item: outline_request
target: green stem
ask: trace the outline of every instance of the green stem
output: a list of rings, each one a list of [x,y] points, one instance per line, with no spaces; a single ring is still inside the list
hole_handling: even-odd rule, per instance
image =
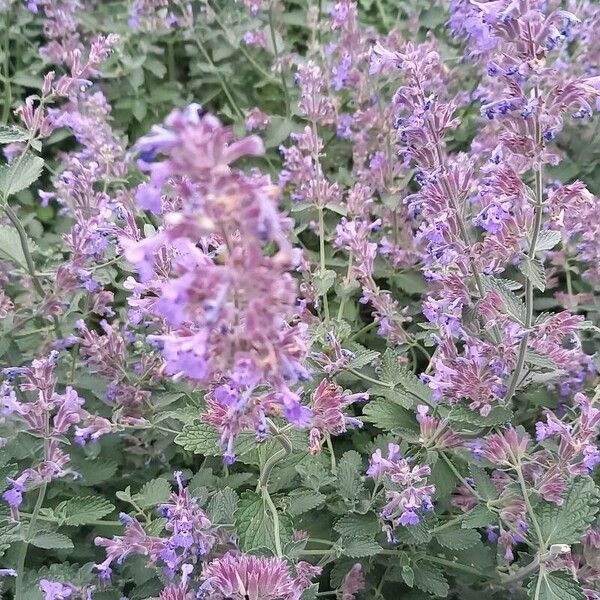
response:
[[[338,309],[337,318],[338,321],[342,319],[346,302],[349,296],[348,290],[349,289],[345,289],[341,299],[340,304]],[[353,265],[353,255],[349,253],[347,269],[345,280],[345,284],[346,288],[348,288],[350,284],[351,277]]]
[[[452,569],[476,576],[480,578],[487,579],[489,580],[489,576],[483,572],[473,567],[442,558],[431,556],[425,556],[420,560],[422,560]]]
[[[25,577],[25,565],[29,542],[35,532],[35,527],[41,507],[45,498],[47,484],[43,483],[39,489],[38,495],[31,518],[27,532],[27,539],[22,542],[17,559],[17,564],[16,568],[17,574],[15,586],[15,600],[25,600],[23,593],[23,585]]]
[[[213,61],[205,47],[198,37],[195,35],[195,42],[205,59],[211,66],[219,81],[224,94],[233,110],[237,113],[239,117],[244,118],[244,113],[240,108],[233,97],[223,76],[218,68]]]
[[[525,331],[520,343],[517,361],[503,402],[507,403],[511,400],[515,392],[519,382],[522,369],[524,365],[530,331],[533,321],[533,303],[534,297],[532,280],[527,276],[525,284],[525,301],[526,311],[524,327]],[[542,201],[543,185],[543,176],[541,167],[536,171],[535,182],[535,194],[536,198],[534,222],[534,226],[528,256],[528,260],[535,259],[536,247],[541,228],[543,216],[543,205]]]
[[[319,205],[317,207],[318,213],[319,235],[319,246],[320,268],[320,274],[323,275],[326,269],[325,254],[325,238],[324,215],[324,208]],[[329,322],[330,318],[329,307],[328,303],[327,292],[323,296],[323,304],[326,322]]]
[[[485,501],[478,493],[466,480],[460,473],[456,468],[452,462],[444,452],[440,452],[440,456],[444,461],[455,476],[469,491],[472,494],[480,501]]]
[[[534,530],[538,539],[539,547],[542,552],[546,550],[546,544],[543,538],[542,532],[529,498],[529,494],[520,463],[515,468],[527,511],[534,528]]]
[[[330,456],[331,471],[334,476],[337,475],[337,466],[336,459],[332,442],[330,435],[326,435],[326,444],[328,448]]]
[[[122,528],[123,526],[120,521],[100,520],[93,520],[89,521],[86,521],[85,526],[96,526],[115,527]],[[38,515],[37,518],[38,521],[42,521],[54,523],[59,523],[59,520],[57,518]],[[33,517],[33,513],[19,512],[20,516],[28,518]]]
[[[12,89],[10,77],[10,19],[11,11],[9,10],[6,16],[4,43],[3,53],[4,51],[3,70],[4,76],[3,80],[4,90],[4,98],[2,116],[2,123],[7,124],[10,114],[10,110],[12,103]]]
[[[278,62],[279,57],[279,53],[276,38],[273,15],[273,4],[271,4],[269,8],[268,15],[269,26],[272,44],[276,62]],[[278,65],[280,72],[280,76],[282,84],[286,106],[286,113],[288,117],[291,115],[291,103],[290,96],[282,64]]]

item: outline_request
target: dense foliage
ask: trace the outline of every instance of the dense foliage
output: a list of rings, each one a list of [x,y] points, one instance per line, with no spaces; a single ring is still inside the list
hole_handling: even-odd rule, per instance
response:
[[[600,203],[600,120],[600,5],[594,0],[340,0],[0,0],[0,140],[4,157],[0,170],[0,596],[17,600],[302,600],[469,599],[600,600],[599,385]]]

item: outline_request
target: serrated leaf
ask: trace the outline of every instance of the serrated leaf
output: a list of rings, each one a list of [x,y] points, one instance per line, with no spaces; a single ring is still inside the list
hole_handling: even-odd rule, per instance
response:
[[[545,251],[553,249],[561,240],[561,234],[559,231],[549,230],[545,230],[540,232],[536,245],[536,251]]]
[[[376,555],[382,550],[381,546],[372,539],[365,537],[355,537],[357,538],[343,539],[340,542],[343,554],[352,558],[358,558]]]
[[[317,295],[322,296],[326,295],[329,290],[333,285],[335,281],[336,277],[336,272],[332,270],[325,270],[316,274],[313,279],[315,291]]]
[[[365,487],[361,478],[362,466],[362,459],[359,453],[353,450],[345,453],[340,460],[337,469],[337,475],[338,491],[341,497],[351,503],[355,503]]]
[[[156,478],[145,483],[138,494],[136,494],[135,499],[140,505],[143,508],[149,508],[168,501],[171,493],[171,486],[168,480],[164,478]]]
[[[0,225],[0,258],[8,260],[24,269],[27,269],[27,263],[17,231],[12,227],[8,225]],[[36,247],[34,241],[28,238],[29,251],[33,251]]]
[[[512,417],[512,412],[509,407],[501,406],[497,406],[493,407],[488,415],[483,416],[477,411],[471,410],[468,406],[460,405],[452,408],[448,416],[450,421],[462,423],[467,423],[481,427],[489,427],[506,423],[510,421]]]
[[[370,364],[380,356],[380,353],[376,351],[368,349],[361,345],[353,342],[344,344],[345,349],[350,350],[354,356],[348,365],[348,368],[359,369]]]
[[[494,484],[491,478],[485,470],[475,465],[471,464],[469,468],[472,480],[473,478],[474,488],[484,500],[492,500],[498,498],[498,493]]]
[[[522,323],[525,323],[527,311],[524,302],[511,290],[511,282],[508,280],[498,279],[491,277],[485,277],[483,280],[486,291],[495,290],[498,292],[506,309],[511,316]]]
[[[571,484],[561,506],[547,502],[539,502],[534,509],[546,547],[555,544],[571,544],[579,542],[585,531],[593,521],[598,509],[599,496],[597,487],[590,477],[582,477]]]
[[[585,600],[586,596],[579,585],[575,582],[570,574],[560,571],[556,571],[549,573],[542,569],[536,578],[532,580],[528,588],[528,597],[532,600]]]
[[[527,349],[525,356],[525,362],[530,365],[545,369],[554,370],[556,369],[556,364],[546,355],[531,349]]]
[[[351,513],[344,516],[335,523],[333,527],[341,536],[348,537],[357,535],[371,537],[377,534],[382,529],[379,521],[373,513],[370,512],[366,514]]]
[[[60,533],[38,533],[30,541],[31,544],[39,548],[46,549],[73,549],[74,547],[73,543],[67,536]]]
[[[417,432],[417,426],[414,414],[398,404],[387,399],[378,399],[368,402],[363,409],[363,414],[366,418],[365,420],[373,424],[381,430],[390,432],[409,431]]]
[[[184,425],[182,432],[175,437],[175,443],[181,446],[186,450],[198,454],[202,454],[212,456],[220,455],[221,451],[218,445],[218,434],[214,427],[206,423],[198,422],[188,424]]]
[[[311,490],[302,489],[298,490],[292,490],[288,497],[288,507],[287,512],[292,516],[298,516],[322,505],[326,499],[326,496],[317,491]]]
[[[0,166],[0,195],[7,196],[16,193],[31,186],[41,175],[44,164],[44,159],[27,152],[21,159],[17,158],[7,165]]]
[[[524,274],[534,287],[543,292],[546,287],[546,276],[544,267],[542,263],[539,259],[525,256],[518,266],[520,271]]]
[[[25,130],[17,126],[0,125],[0,144],[6,144],[23,141],[27,140],[28,136],[28,132]]]
[[[237,508],[239,500],[238,494],[231,488],[226,488],[217,492],[211,499],[207,508],[207,512],[212,522],[222,524],[229,524],[234,522],[235,518],[235,512]]]
[[[485,505],[481,504],[476,506],[464,515],[461,521],[461,526],[464,528],[474,528],[472,529],[488,526],[486,525],[496,523],[497,518]]]
[[[249,491],[243,493],[235,513],[236,531],[239,537],[241,548],[247,552],[263,548],[267,548],[275,553],[275,533],[273,520],[268,507],[262,495]],[[291,539],[291,529],[285,515],[279,514],[280,536],[283,542]]]
[[[114,505],[104,498],[96,496],[90,496],[86,497],[74,497],[69,500],[61,502],[53,511],[62,524],[73,526],[77,526],[84,525],[89,522],[101,519],[115,510]]]
[[[414,585],[423,591],[438,597],[446,598],[449,591],[449,585],[442,570],[436,566],[430,563],[424,561],[420,561],[414,570]]]
[[[480,541],[480,537],[475,529],[464,529],[457,527],[450,528],[444,529],[434,534],[440,545],[453,550],[463,550],[472,547]]]
[[[432,400],[432,390],[425,384],[411,371],[400,366],[399,356],[393,349],[387,349],[382,358],[382,363],[378,373],[381,381],[389,385],[381,388],[377,387],[376,393],[383,395],[407,408],[413,408],[417,403],[426,404],[430,404]]]

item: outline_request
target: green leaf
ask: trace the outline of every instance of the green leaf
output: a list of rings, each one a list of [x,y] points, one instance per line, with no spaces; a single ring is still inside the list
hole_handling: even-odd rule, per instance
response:
[[[403,407],[409,409],[413,409],[418,404],[430,404],[432,393],[431,389],[417,378],[414,373],[400,366],[399,361],[399,355],[394,351],[388,348],[382,358],[382,362],[381,367],[378,372],[379,377],[382,383],[379,385],[375,384],[371,386],[370,391],[373,395],[382,396]]]
[[[343,554],[352,558],[358,558],[376,555],[382,550],[381,546],[372,539],[365,537],[355,537],[357,538],[342,539],[340,543]]]
[[[287,512],[292,516],[298,516],[322,505],[326,499],[326,496],[318,491],[302,489],[297,489],[291,491],[288,497],[288,503],[289,501]]]
[[[296,469],[302,480],[303,485],[306,487],[316,491],[334,482],[336,480],[331,475],[324,465],[316,461],[314,457],[309,460],[297,465]]]
[[[524,274],[534,287],[543,292],[546,286],[546,278],[544,266],[540,260],[536,258],[532,258],[525,256],[519,265],[519,270]]]
[[[449,585],[442,570],[436,566],[425,561],[420,561],[414,569],[414,585],[423,591],[438,597],[446,598],[449,591]]]
[[[485,505],[481,504],[476,506],[464,515],[461,521],[461,526],[464,528],[470,528],[474,529],[496,523],[497,519],[495,515]]]
[[[325,270],[315,275],[313,279],[314,283],[315,291],[317,295],[322,296],[326,295],[329,290],[333,285],[335,281],[336,277],[336,272],[332,270]]]
[[[436,532],[435,536],[439,544],[452,550],[463,550],[472,547],[480,541],[480,537],[475,529],[464,529],[457,527],[453,527]]]
[[[292,120],[285,117],[274,115],[276,116],[271,116],[270,121],[265,131],[264,138],[266,148],[270,148],[279,146],[284,141],[287,139],[294,128],[294,124]]]
[[[247,552],[263,548],[267,548],[275,553],[275,532],[273,519],[268,507],[262,495],[248,491],[243,493],[235,513],[236,528],[242,549]],[[291,529],[285,515],[279,514],[280,535],[283,543],[291,538]]]
[[[467,423],[481,427],[489,427],[506,423],[510,421],[512,416],[512,412],[509,407],[501,406],[494,406],[487,416],[483,416],[477,411],[471,410],[468,406],[460,405],[452,408],[448,416],[450,421],[462,423]]]
[[[371,512],[364,514],[352,513],[345,515],[334,524],[333,529],[345,537],[358,536],[374,537],[381,529],[381,526],[376,516]]]
[[[143,508],[149,508],[168,501],[171,493],[171,486],[168,480],[164,478],[156,478],[145,483],[139,493],[134,496],[134,500]]]
[[[71,540],[65,535],[58,533],[50,533],[49,532],[36,534],[30,541],[31,544],[39,548],[46,549],[73,549],[74,546]]]
[[[16,126],[0,125],[0,144],[6,144],[23,141],[27,140],[28,136],[28,132],[21,128]]]
[[[231,488],[224,488],[223,490],[219,490],[211,499],[207,508],[207,512],[212,522],[223,524],[233,523],[235,519],[235,513],[239,500],[238,494]]]
[[[114,505],[104,498],[96,496],[89,496],[85,497],[74,497],[69,500],[61,502],[53,511],[61,524],[73,526],[79,526],[97,520],[101,519],[115,510]]]
[[[469,468],[474,484],[475,489],[484,500],[492,500],[498,498],[498,493],[494,484],[491,478],[485,470],[475,465],[471,464]]]
[[[0,257],[17,265],[24,269],[27,269],[27,264],[26,260],[17,231],[12,227],[8,225],[0,225]],[[31,252],[36,247],[34,242],[30,239],[28,239],[28,245]]]
[[[554,370],[556,369],[556,364],[546,355],[531,349],[527,349],[525,356],[525,362],[530,365],[545,369]]]
[[[380,353],[376,351],[368,349],[360,344],[352,342],[344,344],[344,347],[352,352],[354,356],[348,365],[348,368],[355,369],[359,369],[370,364],[379,357]]]
[[[215,428],[207,423],[199,422],[196,422],[184,425],[182,432],[175,437],[175,443],[181,446],[186,450],[198,454],[202,454],[212,456],[217,456],[222,453],[218,445],[218,434]]]
[[[525,323],[526,317],[526,307],[522,300],[514,293],[508,280],[498,279],[491,277],[485,277],[483,280],[486,291],[495,290],[499,293],[506,309],[511,316],[522,323]]]
[[[369,402],[363,409],[363,414],[368,422],[372,423],[381,430],[390,432],[397,431],[411,431],[417,434],[417,426],[414,414],[403,407],[393,402],[386,399],[377,399]]]
[[[586,597],[579,585],[575,582],[570,574],[560,571],[556,571],[549,573],[542,569],[536,578],[532,580],[528,588],[528,597],[532,600],[585,600]]]
[[[597,488],[592,479],[588,477],[582,477],[571,484],[564,499],[564,503],[560,506],[547,502],[539,502],[534,508],[544,541],[547,547],[553,544],[571,544],[579,542],[585,531],[593,521],[598,509],[599,496]]]
[[[341,497],[351,503],[355,503],[365,487],[361,478],[362,466],[362,459],[359,453],[355,451],[347,451],[342,457],[339,462],[337,472],[338,491]]]
[[[4,197],[18,192],[31,186],[41,175],[44,164],[44,159],[27,152],[21,159],[15,159],[9,164],[0,166],[0,192]]]
[[[561,240],[561,234],[559,231],[549,230],[545,230],[540,232],[536,245],[536,251],[545,251],[553,249]]]

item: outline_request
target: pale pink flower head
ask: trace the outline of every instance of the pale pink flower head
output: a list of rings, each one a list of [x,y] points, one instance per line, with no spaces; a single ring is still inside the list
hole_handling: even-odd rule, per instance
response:
[[[266,557],[228,552],[222,557],[214,560],[203,568],[203,583],[200,590],[205,593],[205,599],[210,600],[298,600],[309,584],[304,576],[292,578],[288,564],[282,559],[275,557]]]

